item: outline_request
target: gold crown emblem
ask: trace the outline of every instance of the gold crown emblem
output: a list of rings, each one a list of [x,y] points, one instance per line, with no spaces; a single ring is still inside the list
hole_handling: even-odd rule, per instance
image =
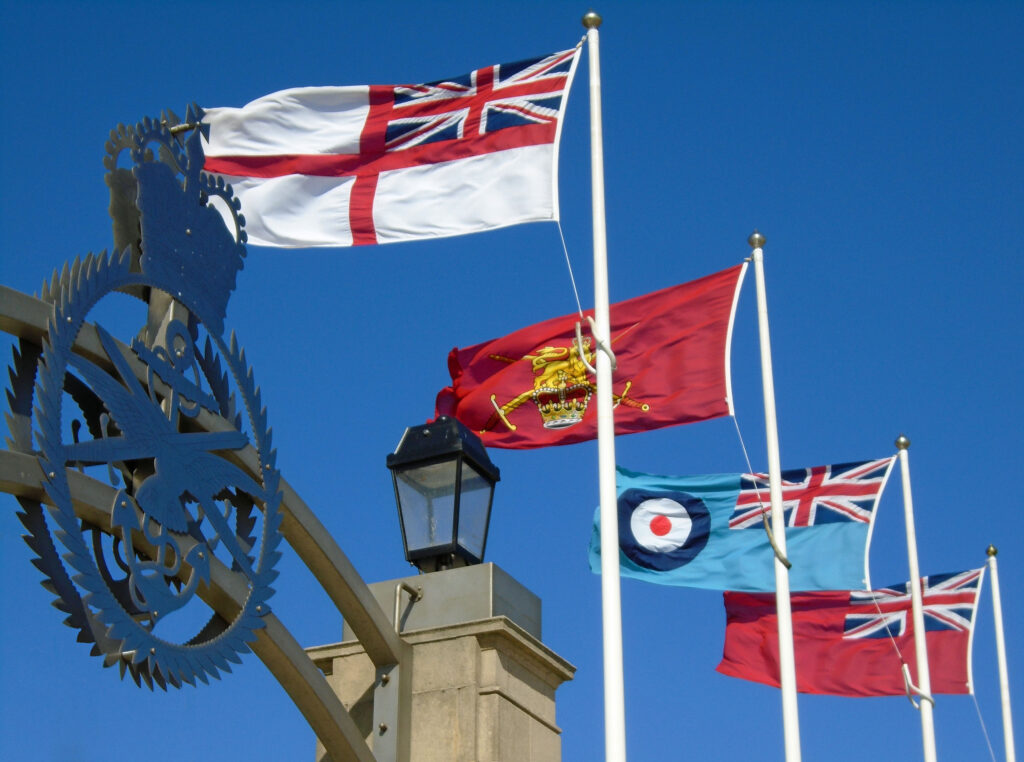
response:
[[[528,401],[532,401],[538,410],[544,428],[550,430],[564,429],[582,422],[597,385],[589,379],[595,357],[590,339],[585,338],[568,346],[546,346],[519,359],[531,361],[533,376],[533,390],[525,390],[504,404],[499,405],[495,394],[490,394],[490,402],[495,410],[480,430],[481,434],[488,431],[500,421],[510,431],[515,432],[518,427],[507,416]],[[628,396],[633,381],[627,381],[621,394],[612,394],[615,407],[622,403],[647,413],[649,404],[636,401]],[[512,364],[518,360],[493,353],[491,359]]]
[[[563,429],[581,422],[592,394],[592,386],[588,383],[566,383],[568,377],[564,376],[557,380],[561,382],[559,386],[544,386],[533,390],[532,399],[540,413],[544,429]]]

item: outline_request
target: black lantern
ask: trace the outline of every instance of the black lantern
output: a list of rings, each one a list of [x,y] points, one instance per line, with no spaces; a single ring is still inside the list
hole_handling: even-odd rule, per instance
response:
[[[431,423],[407,428],[395,452],[387,456],[387,466],[392,472],[406,558],[422,572],[482,563],[485,550],[494,486],[500,478],[500,471],[490,460],[480,439],[454,418],[443,416]]]

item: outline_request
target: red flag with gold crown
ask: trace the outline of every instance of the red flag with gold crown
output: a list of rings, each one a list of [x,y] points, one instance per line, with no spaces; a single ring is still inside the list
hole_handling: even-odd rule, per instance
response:
[[[612,377],[616,434],[626,434],[732,415],[729,349],[735,308],[746,264],[699,279],[614,304],[610,308],[612,350],[618,363]],[[451,384],[437,395],[436,414],[453,416],[480,435],[485,446],[518,449],[570,444],[597,437],[595,348],[585,319],[580,341],[577,337],[578,314],[570,314],[520,329],[512,334],[449,353]]]

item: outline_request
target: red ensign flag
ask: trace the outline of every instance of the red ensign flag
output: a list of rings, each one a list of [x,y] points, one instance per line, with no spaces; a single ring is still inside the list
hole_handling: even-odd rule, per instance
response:
[[[729,348],[734,311],[746,265],[739,265],[714,275],[610,305],[611,341],[618,365],[613,377],[616,434],[632,433],[732,414],[729,368]],[[571,314],[521,329],[509,335],[450,353],[449,362],[452,384],[437,395],[436,414],[453,416],[479,434],[485,446],[520,449],[575,443],[597,437],[596,380],[582,359],[593,366],[596,355],[588,324],[584,321],[582,354],[576,339],[577,314]]]
[[[904,695],[903,664],[909,668],[911,681],[918,685],[909,583],[868,591],[837,591],[798,593],[791,596],[797,688],[799,692],[857,697]],[[932,694],[972,693],[970,646],[975,612],[983,576],[984,568],[957,573],[929,576],[922,579],[922,600]],[[777,616],[774,594],[725,592],[727,627],[723,658],[716,670],[728,675],[779,687]]]

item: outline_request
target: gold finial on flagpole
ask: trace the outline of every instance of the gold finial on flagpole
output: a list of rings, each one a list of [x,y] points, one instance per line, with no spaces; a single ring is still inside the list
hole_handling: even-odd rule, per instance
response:
[[[748,244],[753,248],[762,248],[765,244],[766,238],[755,229],[753,233],[748,238]]]
[[[903,450],[908,449],[911,443],[909,439],[904,435],[900,434],[895,441],[895,445],[898,449]]]
[[[990,544],[986,551],[987,555],[991,557],[995,557],[998,552],[995,546]]]
[[[589,10],[582,18],[582,25],[588,29],[596,29],[602,24],[602,18],[599,14],[592,10]]]

